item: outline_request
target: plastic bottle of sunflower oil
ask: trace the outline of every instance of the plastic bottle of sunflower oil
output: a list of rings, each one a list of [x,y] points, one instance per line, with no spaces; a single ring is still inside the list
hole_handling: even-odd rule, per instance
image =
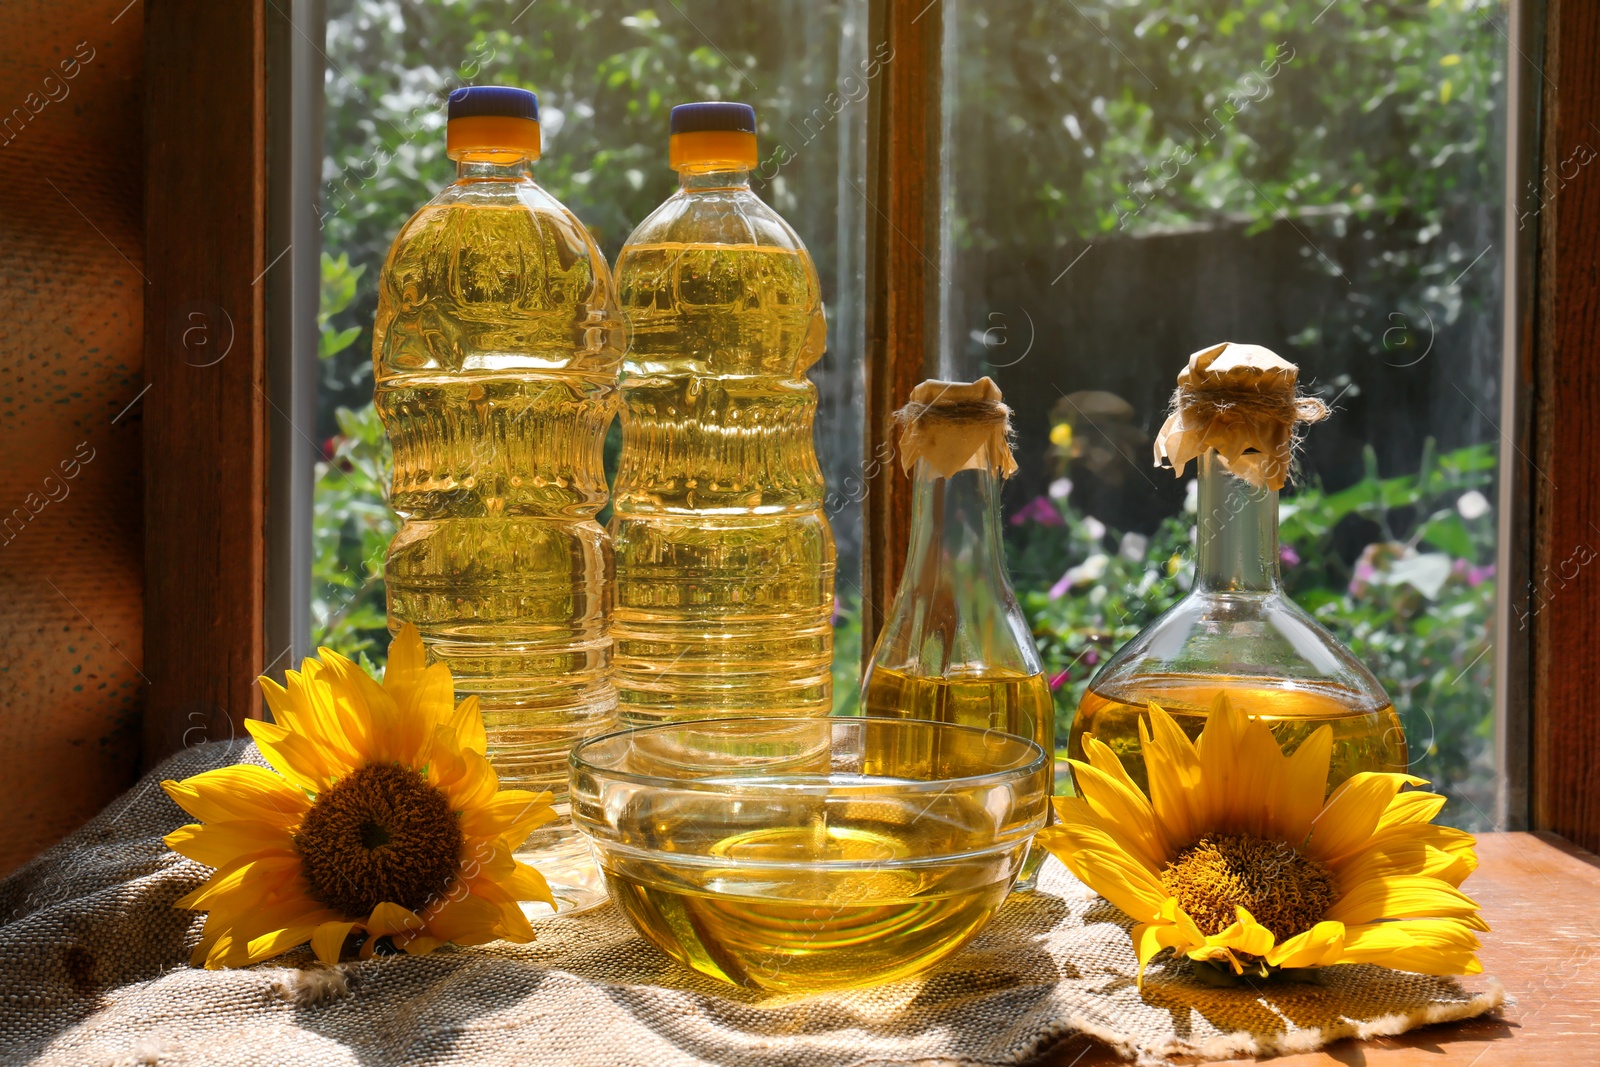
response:
[[[635,723],[738,714],[827,714],[830,710],[835,548],[823,510],[823,483],[812,439],[818,392],[805,373],[824,351],[826,330],[817,271],[796,232],[751,190],[749,176],[756,159],[755,111],[737,103],[697,103],[672,109],[670,159],[681,188],[635,229],[620,253],[616,273],[629,344],[623,376],[623,440],[611,528],[616,550],[615,672],[622,718]]]
[[[601,457],[606,429],[615,414],[622,334],[613,281],[600,251],[576,216],[533,181],[528,170],[541,148],[536,95],[516,88],[473,87],[456,90],[449,99],[448,153],[458,164],[458,178],[415,214],[396,237],[381,275],[374,341],[376,405],[394,448],[392,505],[404,522],[389,548],[385,571],[390,628],[414,622],[433,657],[451,667],[460,695],[479,695],[488,737],[488,755],[504,787],[550,789],[565,813],[567,755],[574,741],[614,728],[616,698],[609,674],[609,544],[595,517],[608,498]],[[577,910],[604,900],[604,888],[584,843],[566,817],[535,832],[520,855],[548,878],[561,910]]]

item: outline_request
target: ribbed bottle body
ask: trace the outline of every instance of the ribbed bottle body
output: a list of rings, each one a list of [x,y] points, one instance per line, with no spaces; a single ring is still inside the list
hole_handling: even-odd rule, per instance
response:
[[[603,259],[578,220],[514,167],[463,167],[464,177],[416,214],[397,238],[383,270],[374,345],[376,403],[394,450],[392,506],[403,519],[384,566],[391,624],[414,622],[434,656],[451,667],[459,694],[480,696],[492,761],[504,786],[566,792],[566,754],[574,741],[615,726],[615,692],[609,677],[611,549],[596,516],[607,500],[602,443],[616,409],[621,332],[612,280]]]
[[[693,181],[642,224],[622,250],[617,267],[619,296],[629,335],[623,380],[623,443],[612,524],[617,566],[614,671],[622,717],[631,723],[740,714],[825,714],[831,707],[832,620],[835,556],[832,534],[822,509],[823,485],[812,436],[818,393],[804,373],[822,354],[826,328],[815,267],[793,231],[745,186],[705,176]]]

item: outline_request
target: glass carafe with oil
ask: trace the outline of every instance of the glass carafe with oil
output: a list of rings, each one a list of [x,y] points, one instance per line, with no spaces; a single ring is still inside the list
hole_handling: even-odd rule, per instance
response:
[[[1009,582],[1005,563],[1000,510],[1001,483],[1017,469],[1009,447],[1009,412],[996,385],[985,377],[975,383],[923,382],[913,390],[910,404],[899,412],[901,463],[914,479],[911,534],[906,565],[888,622],[880,634],[862,681],[861,709],[863,715],[939,721],[1002,731],[1031,739],[1054,756],[1054,700],[1029,628]],[[1032,889],[1044,853],[1036,849],[1024,864],[1016,888]],[[941,761],[937,752],[927,754],[936,766]]]
[[[1078,707],[1067,745],[1070,758],[1083,760],[1083,736],[1090,735],[1114,749],[1136,784],[1148,788],[1140,744],[1140,722],[1148,723],[1148,702],[1158,703],[1193,738],[1199,734],[1218,695],[1271,725],[1279,742],[1290,751],[1323,724],[1333,729],[1330,789],[1358,771],[1405,771],[1408,757],[1403,730],[1386,692],[1359,660],[1283,591],[1279,574],[1278,499],[1291,457],[1295,423],[1320,419],[1327,412],[1318,402],[1294,397],[1296,368],[1263,348],[1228,344],[1197,352],[1180,378],[1173,412],[1157,441],[1157,454],[1181,473],[1191,457],[1199,463],[1195,582],[1191,592],[1118,651],[1093,678]]]

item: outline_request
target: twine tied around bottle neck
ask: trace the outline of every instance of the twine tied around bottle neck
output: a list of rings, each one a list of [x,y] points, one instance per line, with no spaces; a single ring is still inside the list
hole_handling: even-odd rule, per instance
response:
[[[1299,368],[1261,346],[1224,343],[1194,353],[1179,376],[1169,415],[1154,442],[1155,467],[1169,462],[1176,475],[1181,475],[1191,460],[1214,448],[1228,472],[1259,488],[1281,490],[1287,480],[1303,426],[1324,420],[1331,412],[1323,400],[1295,393]]]
[[[926,380],[913,388],[908,403],[893,414],[898,427],[902,469],[911,475],[918,460],[925,460],[939,476],[947,479],[963,469],[986,470],[996,478],[1007,479],[1018,470],[1010,446],[1012,433],[1009,407],[1002,402],[1000,389],[992,379],[985,377],[971,383]]]

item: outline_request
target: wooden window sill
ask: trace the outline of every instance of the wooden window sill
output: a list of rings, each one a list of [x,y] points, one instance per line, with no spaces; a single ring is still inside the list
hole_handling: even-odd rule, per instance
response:
[[[1479,836],[1480,867],[1462,887],[1478,901],[1491,928],[1480,955],[1486,973],[1504,984],[1508,1002],[1499,1014],[1459,1023],[1419,1029],[1400,1036],[1363,1042],[1341,1041],[1318,1053],[1293,1055],[1265,1061],[1279,1067],[1496,1067],[1590,1063],[1600,1050],[1600,923],[1595,902],[1600,900],[1600,859],[1549,833],[1493,833]],[[1087,1038],[1073,1038],[1057,1048],[1046,1062],[1053,1067],[1112,1067],[1126,1062]],[[1469,988],[1482,988],[1485,977],[1464,979]]]

